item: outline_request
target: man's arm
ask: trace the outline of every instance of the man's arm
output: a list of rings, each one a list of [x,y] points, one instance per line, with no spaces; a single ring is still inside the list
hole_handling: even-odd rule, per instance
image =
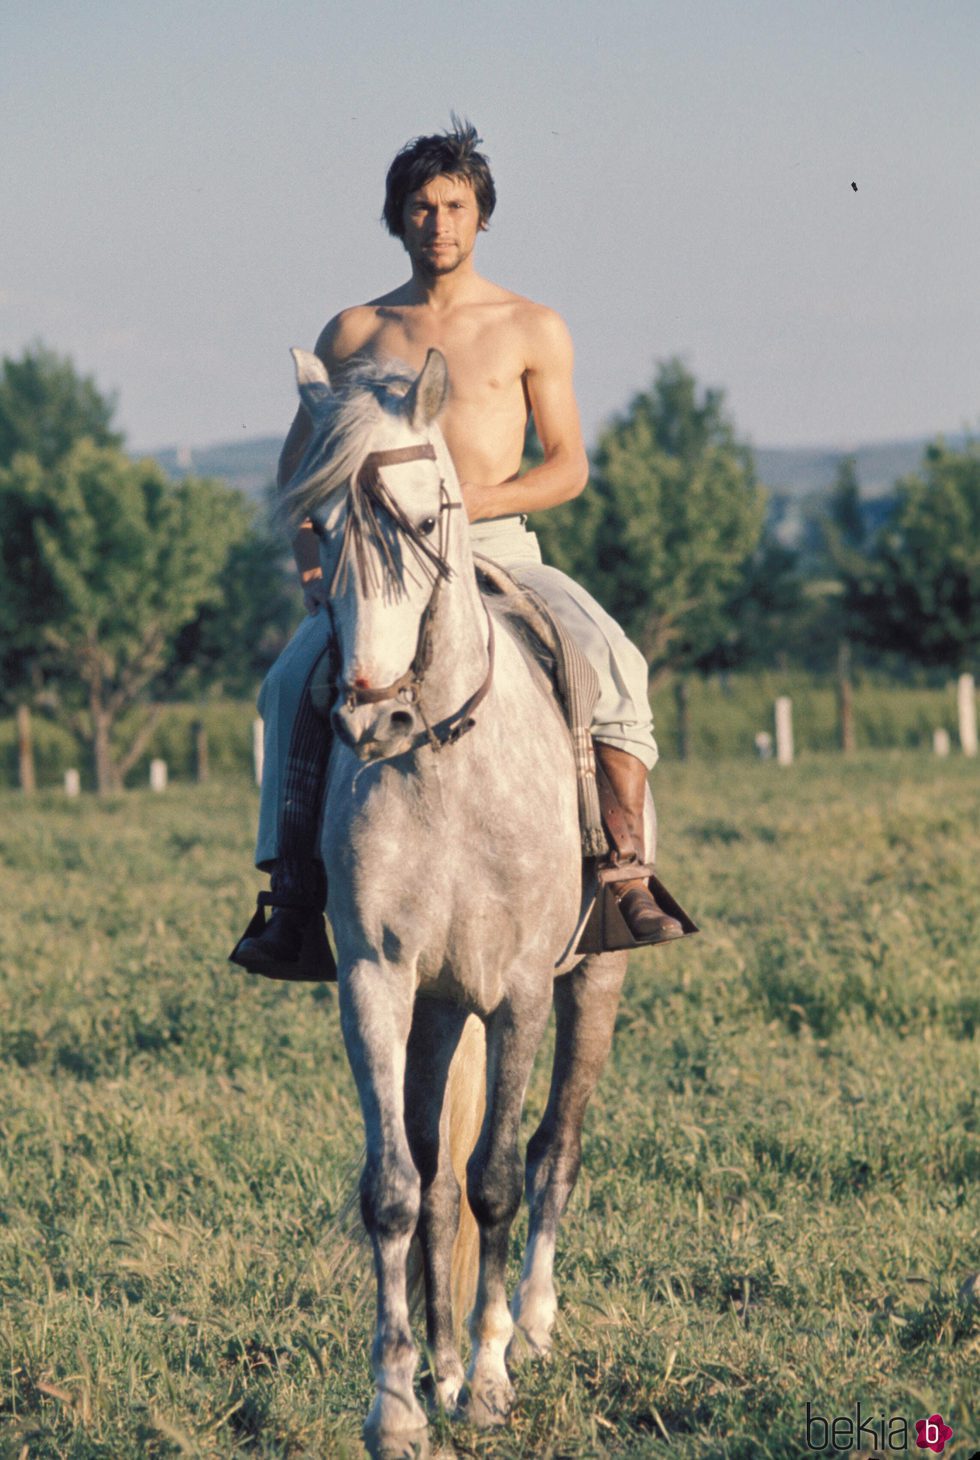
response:
[[[463,494],[470,520],[539,511],[552,507],[578,496],[588,481],[588,464],[573,386],[573,348],[570,333],[560,316],[549,310],[536,309],[528,330],[525,379],[529,401],[545,460],[521,477],[499,484],[463,484]]]

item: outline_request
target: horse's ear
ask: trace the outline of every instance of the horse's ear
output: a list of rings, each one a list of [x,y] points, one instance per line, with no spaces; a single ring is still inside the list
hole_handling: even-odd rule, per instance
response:
[[[448,368],[444,357],[438,349],[430,348],[421,372],[406,394],[406,411],[414,428],[421,430],[428,426],[437,418],[444,406],[449,392],[449,379]]]
[[[291,351],[295,366],[297,386],[303,404],[310,416],[314,416],[322,405],[332,394],[328,373],[325,366],[318,356],[310,352],[294,347]]]

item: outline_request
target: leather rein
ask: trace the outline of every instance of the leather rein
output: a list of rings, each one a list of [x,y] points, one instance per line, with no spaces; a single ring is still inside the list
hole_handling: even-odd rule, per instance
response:
[[[366,457],[352,484],[356,502],[369,497],[373,509],[379,505],[408,538],[418,558],[427,560],[434,577],[432,590],[420,619],[415,654],[407,670],[388,685],[375,689],[353,685],[339,686],[347,709],[396,698],[416,708],[425,728],[425,737],[434,752],[454,743],[475,726],[474,712],[488,695],[493,679],[495,650],[493,622],[487,610],[487,672],[480,686],[455,713],[432,725],[425,712],[421,691],[433,657],[432,637],[443,582],[452,574],[445,555],[448,544],[448,516],[442,515],[463,505],[450,500],[444,481],[440,480],[440,538],[438,551],[431,549],[385,488],[378,471],[383,467],[421,460],[437,460],[432,443],[372,452]],[[349,516],[340,563],[330,587],[334,593],[342,568],[345,572],[351,552],[351,533],[358,534],[363,515]],[[358,567],[364,577],[363,547],[358,539],[356,550]],[[389,550],[385,549],[383,558],[391,569],[394,565]]]

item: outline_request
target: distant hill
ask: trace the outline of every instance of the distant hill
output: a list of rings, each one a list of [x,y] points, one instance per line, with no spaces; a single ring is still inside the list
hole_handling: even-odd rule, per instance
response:
[[[822,534],[819,523],[826,509],[826,498],[835,481],[840,463],[848,456],[853,457],[860,489],[862,514],[866,530],[873,534],[893,510],[895,482],[919,469],[925,449],[935,437],[861,445],[850,450],[822,448],[754,448],[757,473],[769,492],[768,525],[775,537],[786,546],[803,551],[804,557],[818,549]],[[968,439],[959,433],[945,438],[949,446],[960,449]]]
[[[847,455],[854,455],[863,499],[869,500],[891,494],[896,479],[917,469],[930,438],[861,445],[850,450],[821,447],[799,448],[753,447],[759,478],[774,495],[799,501],[824,492],[833,484],[839,462]],[[150,453],[175,480],[189,474],[221,477],[250,496],[258,498],[274,478],[282,441],[280,437],[259,437],[190,450],[170,447]],[[951,446],[961,447],[966,437],[958,435],[945,438]]]
[[[819,447],[801,448],[753,447],[758,476],[769,492],[768,528],[785,546],[810,552],[819,538],[819,523],[823,510],[823,500],[834,482],[839,464],[849,454],[855,459],[866,526],[872,531],[886,518],[891,508],[895,481],[919,468],[925,448],[934,437],[860,445],[851,449]],[[222,478],[254,500],[260,500],[275,476],[282,440],[278,437],[262,437],[192,449],[167,448],[151,454],[173,479],[192,474]],[[958,449],[966,443],[964,434],[946,436],[947,444]]]
[[[770,490],[789,497],[800,498],[825,491],[833,484],[839,463],[847,456],[854,456],[862,498],[869,499],[892,494],[896,479],[917,470],[925,449],[935,437],[861,445],[850,449],[753,447],[759,478]],[[945,437],[947,444],[959,450],[965,443],[966,436],[958,434]]]
[[[190,475],[222,478],[252,498],[259,499],[275,477],[283,439],[277,436],[253,438],[194,449],[169,447],[144,454],[155,459],[174,480]]]

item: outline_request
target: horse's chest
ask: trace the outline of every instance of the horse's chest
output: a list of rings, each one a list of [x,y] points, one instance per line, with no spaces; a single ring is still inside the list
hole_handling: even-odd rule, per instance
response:
[[[508,974],[518,963],[550,970],[562,950],[578,908],[578,865],[574,841],[570,855],[554,857],[555,826],[528,795],[499,803],[485,777],[479,786],[449,788],[431,783],[410,793],[401,781],[386,789],[383,777],[359,805],[326,807],[335,855],[330,858],[331,918],[342,944],[345,923],[353,943],[378,949],[387,960],[412,966],[421,991],[492,1009],[499,1002]]]

